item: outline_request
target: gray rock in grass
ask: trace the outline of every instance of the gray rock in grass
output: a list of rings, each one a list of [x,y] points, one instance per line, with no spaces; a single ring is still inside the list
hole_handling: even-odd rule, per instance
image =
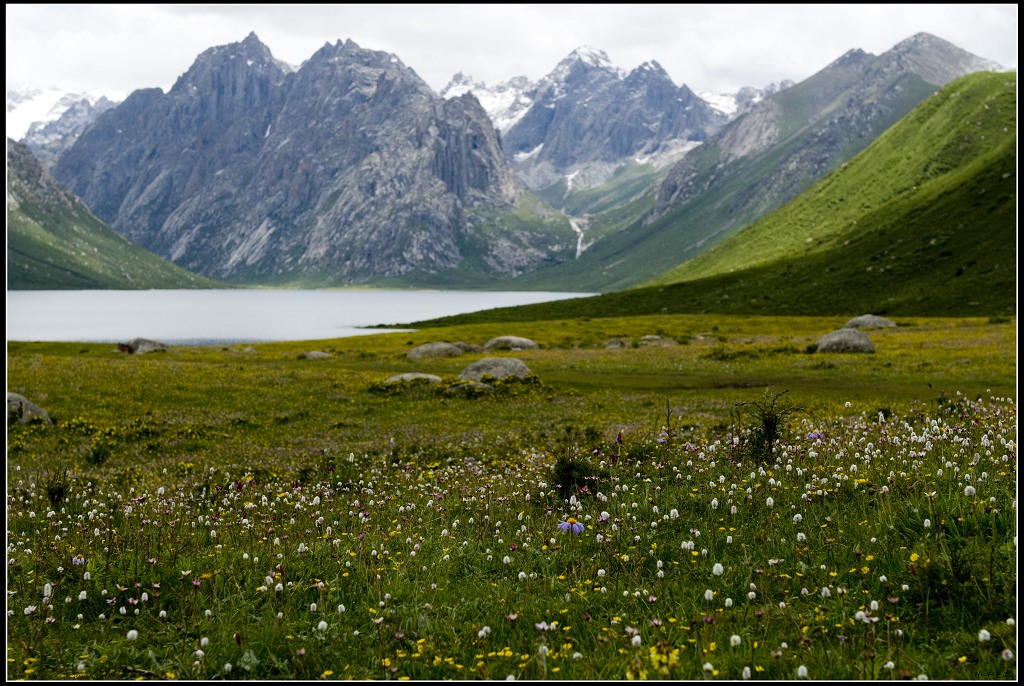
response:
[[[42,408],[18,393],[7,392],[8,419],[8,425],[15,424],[28,424],[35,421],[39,421],[49,425],[53,424],[47,412]]]
[[[817,342],[817,352],[857,353],[855,352],[874,353],[876,350],[874,345],[865,333],[856,329],[844,328],[826,334],[820,337]]]
[[[458,376],[459,380],[479,381],[487,376],[497,379],[513,376],[524,378],[531,373],[526,364],[517,358],[499,357],[501,358],[483,358],[466,367]]]

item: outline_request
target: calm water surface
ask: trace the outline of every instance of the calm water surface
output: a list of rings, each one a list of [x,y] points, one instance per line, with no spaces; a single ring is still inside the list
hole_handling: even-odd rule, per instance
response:
[[[122,342],[139,337],[180,345],[206,345],[230,343],[328,339],[380,332],[366,327],[403,323],[493,308],[588,296],[584,293],[448,291],[345,289],[337,290],[236,290],[68,291],[7,291],[7,341]]]

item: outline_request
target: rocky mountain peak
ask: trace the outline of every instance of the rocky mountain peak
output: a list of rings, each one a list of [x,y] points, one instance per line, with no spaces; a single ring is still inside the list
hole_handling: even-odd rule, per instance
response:
[[[882,65],[912,71],[931,84],[941,86],[968,73],[979,71],[1003,71],[1004,67],[993,61],[981,58],[931,34],[921,32],[907,38],[879,57]]]
[[[604,52],[585,47],[574,51],[537,85],[528,108],[503,135],[503,147],[521,181],[534,190],[546,188],[563,180],[577,187],[587,187],[604,183],[622,164],[634,164],[638,157],[654,162],[651,154],[666,150],[675,155],[702,140],[726,121],[726,117],[685,87],[677,87],[658,63],[651,60],[628,73],[613,66]]]
[[[497,273],[525,269],[555,258],[561,249],[546,232],[528,226],[492,245],[471,244],[477,215],[512,211],[522,191],[503,157],[495,128],[474,95],[467,93],[445,101],[393,54],[363,49],[350,40],[325,45],[293,72],[286,72],[252,34],[245,41],[205,51],[166,96],[158,89],[138,91],[85,132],[53,170],[103,218],[133,241],[192,270],[226,279],[281,279],[313,273],[327,283],[357,283],[374,278],[446,271],[462,263],[465,249]]]

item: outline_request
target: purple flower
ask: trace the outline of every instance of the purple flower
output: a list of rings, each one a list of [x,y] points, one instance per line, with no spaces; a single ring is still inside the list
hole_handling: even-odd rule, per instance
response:
[[[584,525],[572,517],[570,517],[566,520],[558,523],[558,527],[561,531],[570,533],[574,535],[581,533],[584,529]]]

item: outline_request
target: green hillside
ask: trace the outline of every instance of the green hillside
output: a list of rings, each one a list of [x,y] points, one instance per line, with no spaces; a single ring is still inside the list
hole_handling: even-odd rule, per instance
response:
[[[8,139],[7,284],[9,290],[198,288],[219,287],[217,282],[191,273],[131,243],[98,219],[76,198],[60,186],[44,171],[25,146]]]
[[[1015,172],[1005,179],[994,179],[977,189],[979,197],[950,207],[947,198],[1007,157],[1015,163],[1016,131],[1016,76],[984,72],[963,77],[932,96],[843,167],[808,190],[792,202],[737,235],[656,279],[653,283],[688,281],[816,253],[829,253],[862,234],[875,231],[899,217],[910,215],[903,223],[935,203],[945,203],[948,213],[935,227],[934,239],[954,249],[960,237],[969,240],[992,229],[989,214],[1000,200],[1014,202]],[[997,191],[998,186],[998,199],[980,197]],[[905,224],[907,234],[912,234],[912,224]],[[929,228],[916,222],[922,232]]]
[[[717,272],[694,262],[704,276],[680,281],[683,267],[665,277],[666,283],[590,298],[487,311],[438,320],[447,323],[618,316],[666,313],[708,313],[843,316],[867,313],[908,316],[1008,316],[1016,313],[1016,74],[978,73],[956,81],[928,99],[859,156],[783,208],[738,235],[707,255]]]

